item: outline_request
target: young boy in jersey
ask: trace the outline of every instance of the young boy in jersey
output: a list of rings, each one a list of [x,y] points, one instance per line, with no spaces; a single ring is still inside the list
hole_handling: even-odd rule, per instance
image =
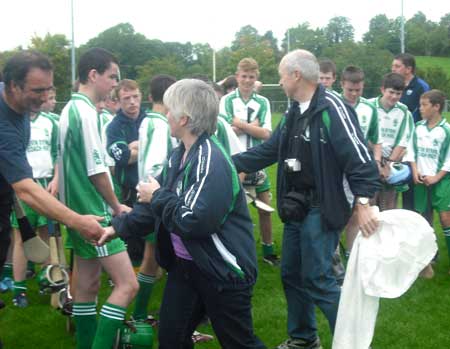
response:
[[[336,79],[336,66],[334,62],[328,59],[324,59],[319,62],[319,80],[320,82],[325,88],[329,90],[333,90],[333,84],[335,83]]]
[[[27,159],[33,171],[33,179],[53,195],[57,195],[58,179],[58,171],[54,167],[57,156],[58,127],[54,119],[44,113],[30,113],[30,141],[26,151]],[[27,260],[24,253],[23,245],[15,212],[13,211],[11,215],[11,225],[13,228],[14,239],[13,256],[13,270],[14,280],[13,291],[14,293],[13,304],[19,307],[25,307],[29,304],[26,296],[27,288],[26,282]],[[24,203],[22,203],[27,217],[31,225],[37,232],[44,241],[48,241],[48,237],[47,218],[39,214]]]
[[[390,166],[390,162],[401,162],[406,152],[407,147],[414,130],[414,125],[412,116],[407,107],[399,102],[401,96],[405,85],[403,76],[395,73],[389,73],[384,76],[381,89],[381,96],[369,100],[377,109],[380,132],[380,138],[382,145],[383,166]],[[381,210],[394,209],[397,204],[397,192],[405,191],[405,188],[392,186],[386,183],[378,195],[377,202]],[[386,179],[382,170],[382,180]]]
[[[271,113],[269,101],[264,97],[254,92],[254,87],[259,75],[259,67],[257,62],[252,58],[244,58],[238,63],[236,75],[236,79],[238,83],[238,88],[234,91],[224,96],[220,101],[220,114],[226,116],[238,137],[244,150],[248,149],[268,139],[271,134]],[[272,225],[270,213],[258,209],[263,255],[263,260],[270,265],[279,265],[279,259],[274,250],[272,236]],[[266,204],[270,204],[270,184],[268,179],[261,185],[256,187],[257,197]]]
[[[167,109],[163,103],[164,92],[177,80],[169,75],[157,75],[151,79],[149,86],[150,88],[149,100],[152,104],[152,110],[148,111],[139,128],[139,138],[138,167],[139,181],[147,181],[150,176],[155,177],[159,175],[167,161],[171,151],[176,145],[176,140],[170,136],[170,129],[166,117]],[[136,297],[133,318],[137,320],[146,320],[152,325],[156,325],[156,320],[150,315],[148,315],[147,309],[153,288],[156,281],[157,273],[159,267],[155,259],[154,238],[154,232],[149,231],[145,243],[144,256],[137,277],[139,284],[139,291]]]
[[[110,224],[112,217],[130,209],[120,204],[113,191],[109,170],[105,163],[104,148],[101,141],[99,116],[94,105],[104,99],[117,84],[118,66],[116,59],[110,52],[99,48],[92,48],[81,56],[78,64],[79,86],[78,93],[73,93],[71,99],[62,112],[60,120],[59,139],[60,148],[59,165],[60,198],[69,207],[79,213],[92,214],[102,217],[101,225],[106,226]],[[123,241],[119,239],[114,239],[104,246],[97,246],[86,240],[75,230],[67,229],[72,241],[75,258],[75,272],[77,277],[73,286],[74,291],[73,315],[77,330],[76,334],[77,348],[108,349],[112,347],[117,331],[124,319],[127,306],[131,303],[138,289],[136,278]],[[97,320],[96,302],[102,269],[108,273],[114,284],[112,292],[101,309],[98,325]]]
[[[342,98],[352,106],[356,111],[360,127],[372,153],[374,158],[377,162],[377,164],[381,164],[381,140],[379,134],[378,114],[376,108],[364,98],[362,96],[364,88],[364,73],[362,69],[351,65],[344,68],[341,77]],[[351,250],[353,242],[359,230],[358,225],[353,216],[346,227],[346,245],[347,251]],[[350,203],[353,203],[353,195],[346,181],[343,185]]]
[[[444,93],[438,90],[432,90],[422,94],[420,100],[420,110],[423,120],[417,123],[405,160],[410,161],[415,185],[414,189],[415,205],[415,209],[426,217],[428,221],[433,227],[433,211],[436,210],[439,214],[440,221],[445,238],[450,261],[450,139],[450,126],[446,120],[442,117],[442,113],[446,99]]]

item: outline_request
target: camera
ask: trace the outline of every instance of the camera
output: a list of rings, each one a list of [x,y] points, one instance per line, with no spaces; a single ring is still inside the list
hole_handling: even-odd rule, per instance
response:
[[[286,172],[300,172],[301,170],[301,161],[295,158],[284,159],[284,164]]]

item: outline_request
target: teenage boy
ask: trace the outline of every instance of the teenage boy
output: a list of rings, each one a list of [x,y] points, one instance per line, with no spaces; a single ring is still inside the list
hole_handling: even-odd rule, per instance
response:
[[[150,176],[155,177],[159,176],[168,159],[170,152],[176,145],[176,141],[170,135],[170,129],[166,118],[167,109],[163,102],[164,93],[172,84],[176,82],[176,79],[167,75],[157,75],[151,79],[149,100],[152,104],[152,110],[147,112],[140,125],[139,132],[138,171],[140,181],[147,181]],[[146,238],[143,259],[137,277],[139,284],[139,291],[136,297],[135,306],[133,313],[133,318],[137,320],[147,320],[151,324],[155,326],[156,322],[153,317],[148,315],[147,310],[153,288],[157,277],[158,265],[155,258],[154,237],[154,233],[149,231]]]
[[[270,104],[267,98],[266,98],[254,92],[255,83],[259,77],[259,67],[257,62],[252,58],[244,58],[238,63],[236,77],[238,88],[234,91],[224,96],[220,101],[220,114],[225,116],[230,122],[241,143],[242,147],[246,150],[255,146],[261,143],[269,138],[272,130],[271,125],[271,115]],[[275,253],[273,243],[271,214],[258,209],[263,255],[263,260],[270,265],[279,265],[279,258]],[[266,204],[270,204],[270,184],[268,179],[261,185],[256,187],[257,197]]]
[[[342,98],[346,101],[355,109],[361,129],[363,133],[364,137],[372,151],[373,158],[376,160],[377,164],[381,164],[381,140],[379,134],[378,114],[376,108],[364,98],[362,96],[364,88],[364,73],[362,69],[352,65],[345,67],[341,75]],[[352,215],[346,228],[346,245],[347,251],[350,251],[354,240],[359,229],[356,221]],[[344,187],[350,202],[353,203],[353,195],[346,181]]]
[[[320,68],[319,77],[319,81],[325,88],[329,90],[333,90],[333,85],[336,80],[336,66],[334,62],[328,59],[324,59],[320,61],[319,62],[319,70]]]
[[[409,149],[405,160],[410,161],[415,185],[414,189],[415,203],[415,209],[426,217],[431,226],[433,224],[433,209],[438,212],[443,232],[445,236],[449,259],[450,259],[450,145],[450,126],[442,116],[442,112],[445,104],[446,96],[440,90],[431,90],[421,95],[420,102],[420,110],[423,120],[417,123]]]
[[[389,73],[384,76],[381,88],[381,96],[375,98],[370,100],[376,108],[378,113],[378,120],[381,134],[380,135],[382,146],[382,153],[384,166],[390,166],[390,162],[400,162],[403,158],[414,129],[414,125],[412,115],[405,105],[399,103],[405,84],[403,76],[395,73]],[[377,200],[379,206],[381,210],[394,209],[397,203],[397,192],[405,191],[405,187],[396,187],[391,185],[385,184],[379,194]],[[382,173],[382,180],[386,179]]]
[[[59,161],[60,197],[69,207],[80,213],[94,213],[103,218],[102,225],[106,226],[110,224],[112,217],[130,209],[120,204],[113,191],[109,171],[105,163],[105,156],[99,129],[100,121],[95,104],[104,99],[117,84],[118,66],[116,59],[109,51],[94,47],[81,56],[78,66],[79,83],[79,93],[74,93],[62,112],[60,120],[60,154]],[[86,241],[75,229],[67,229],[72,242],[75,256],[75,272],[77,276],[74,286],[74,294],[73,315],[77,329],[76,334],[77,348],[108,349],[112,347],[116,333],[124,320],[126,309],[136,294],[138,287],[134,272],[123,241],[119,239],[114,239],[104,246],[94,246],[90,241]],[[99,288],[102,269],[108,273],[114,284],[113,291],[101,309],[99,322],[97,327],[96,301]]]

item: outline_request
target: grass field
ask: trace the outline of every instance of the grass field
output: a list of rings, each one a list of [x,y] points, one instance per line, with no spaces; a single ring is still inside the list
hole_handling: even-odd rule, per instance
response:
[[[372,349],[443,349],[450,348],[449,324],[450,320],[450,277],[447,273],[449,266],[446,249],[439,224],[436,223],[440,254],[440,258],[435,268],[436,276],[431,280],[419,279],[405,295],[398,299],[389,300],[384,298],[381,303]],[[49,296],[38,295],[34,281],[30,283],[29,297],[31,305],[27,308],[21,309],[12,306],[10,293],[2,295],[8,306],[0,312],[0,336],[5,344],[5,349],[39,348],[48,349],[60,349],[75,348],[74,338],[64,330],[66,318],[49,306]],[[258,228],[255,228],[255,237],[258,243],[259,275],[254,291],[253,304],[254,323],[257,334],[269,348],[273,348],[286,338],[286,305],[280,279],[279,269],[267,265],[261,262]],[[322,314],[318,311],[318,329],[325,349],[331,348],[331,338],[327,324]],[[156,314],[163,288],[164,280],[158,283],[150,305],[150,311]],[[275,241],[278,249],[281,245],[282,225],[275,213],[272,218]],[[102,304],[109,291],[108,284],[104,281],[98,304]],[[195,346],[204,349],[216,349],[221,347],[217,341]],[[268,169],[273,189],[275,186],[275,165]],[[212,333],[210,326],[204,326],[199,330]],[[279,122],[279,114],[273,118],[275,123]],[[251,212],[254,218],[257,214],[252,207]]]
[[[446,72],[450,72],[450,58],[446,57],[437,57],[419,56],[415,56],[416,60],[417,66],[420,69],[424,69],[432,67],[440,67],[446,71]]]

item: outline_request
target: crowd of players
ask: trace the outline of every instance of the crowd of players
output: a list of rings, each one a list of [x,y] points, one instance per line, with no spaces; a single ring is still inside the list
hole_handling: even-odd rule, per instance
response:
[[[132,318],[155,326],[159,323],[147,310],[154,285],[161,273],[160,264],[170,272],[161,309],[160,348],[190,348],[197,341],[213,339],[194,330],[207,314],[222,346],[228,348],[264,348],[254,334],[250,312],[250,290],[256,279],[254,252],[240,250],[236,245],[254,241],[242,234],[242,241],[222,241],[222,236],[214,234],[215,219],[220,221],[222,231],[237,225],[246,225],[236,217],[240,211],[239,181],[247,184],[255,175],[263,177],[254,187],[256,198],[267,204],[271,203],[270,184],[264,168],[278,160],[278,174],[286,183],[277,186],[279,212],[285,227],[281,262],[281,273],[288,303],[288,339],[277,348],[322,348],[314,324],[314,304],[319,306],[326,316],[333,331],[339,297],[338,284],[345,274],[337,248],[341,232],[345,230],[345,248],[349,254],[358,231],[368,236],[376,229],[376,222],[364,209],[377,204],[382,210],[396,208],[400,192],[403,207],[422,213],[433,226],[433,210],[438,212],[450,256],[450,127],[442,115],[446,97],[441,91],[429,89],[428,85],[416,76],[414,56],[406,54],[395,56],[391,72],[383,77],[378,98],[363,98],[364,72],[360,67],[348,66],[341,73],[341,93],[333,91],[337,67],[329,60],[318,61],[309,52],[300,50],[287,55],[280,64],[280,83],[288,96],[296,101],[273,133],[270,101],[258,93],[259,66],[253,58],[244,58],[238,64],[236,74],[217,84],[199,76],[178,81],[169,75],[156,75],[148,82],[150,109],[142,108],[143,97],[137,82],[127,79],[118,81],[119,65],[112,53],[102,49],[91,49],[80,58],[77,84],[70,100],[59,115],[53,114],[57,94],[50,81],[42,90],[31,92],[44,97],[32,108],[14,108],[14,88],[33,84],[29,72],[52,72],[42,55],[32,52],[6,66],[2,118],[6,119],[8,106],[19,115],[29,113],[29,139],[26,143],[27,165],[9,167],[2,163],[1,173],[23,201],[29,221],[44,240],[48,240],[46,215],[67,224],[67,247],[74,250],[73,281],[71,285],[77,348],[110,348],[128,307],[135,299]],[[35,268],[26,261],[16,218],[13,212],[11,218],[13,241],[9,258],[3,269],[0,292],[12,291],[14,306],[27,307],[27,278]],[[39,186],[79,215],[96,215],[82,230],[66,218],[45,210],[15,187],[24,178],[32,178]],[[316,248],[326,250],[322,255],[329,260],[323,267],[330,271],[332,254],[334,274],[329,279],[332,284],[297,284],[305,276],[302,265],[315,260]],[[334,185],[316,183],[332,173],[315,173],[316,157],[326,158],[331,150],[316,148],[314,137],[325,143],[330,139],[342,181]],[[263,261],[273,266],[280,265],[273,243],[271,214],[258,208]],[[346,201],[336,224],[328,222],[322,186],[345,193]],[[297,252],[295,236],[299,231],[310,235],[309,229],[325,234],[327,229],[336,233],[319,246],[302,238],[298,244],[311,250]],[[103,305],[97,322],[97,297],[102,270],[107,272],[113,285],[111,294]],[[163,265],[167,260],[163,250],[155,247],[168,241],[158,239],[159,224],[168,230],[171,253],[175,255],[177,268]],[[208,290],[209,274],[234,285],[230,294]],[[402,163],[411,167],[411,180],[398,183],[389,179]],[[21,86],[9,70],[14,65],[28,65]],[[208,226],[214,236],[208,243],[191,243]],[[315,229],[303,226],[315,213],[323,227]],[[186,309],[187,297],[175,289],[184,287],[198,309]],[[299,216],[298,202],[304,200],[292,193],[302,193],[307,203],[305,216]],[[316,293],[327,289],[329,305],[321,304]],[[316,135],[313,120],[318,112],[323,122]],[[210,137],[221,152],[206,150]],[[1,143],[2,161],[10,145]],[[215,113],[214,121],[196,117]],[[228,159],[221,172],[222,163],[213,156]],[[230,269],[223,271],[219,255]],[[291,213],[288,199],[294,203],[295,214]],[[182,179],[170,182],[172,172]],[[217,167],[209,174],[210,160]],[[189,278],[188,287],[178,278]],[[225,185],[233,189],[229,192],[219,189]],[[295,298],[311,298],[308,304]],[[189,313],[188,318],[183,318],[180,309]],[[232,304],[214,303],[211,298]],[[19,173],[8,177],[7,170]],[[19,175],[24,167],[29,175]],[[177,196],[184,200],[178,208]],[[207,262],[211,270],[198,264]],[[429,266],[427,275],[431,276],[434,270]],[[96,221],[106,229],[94,227]],[[237,273],[229,280],[230,270]],[[136,277],[134,266],[140,266]],[[198,159],[191,159],[194,151]]]

